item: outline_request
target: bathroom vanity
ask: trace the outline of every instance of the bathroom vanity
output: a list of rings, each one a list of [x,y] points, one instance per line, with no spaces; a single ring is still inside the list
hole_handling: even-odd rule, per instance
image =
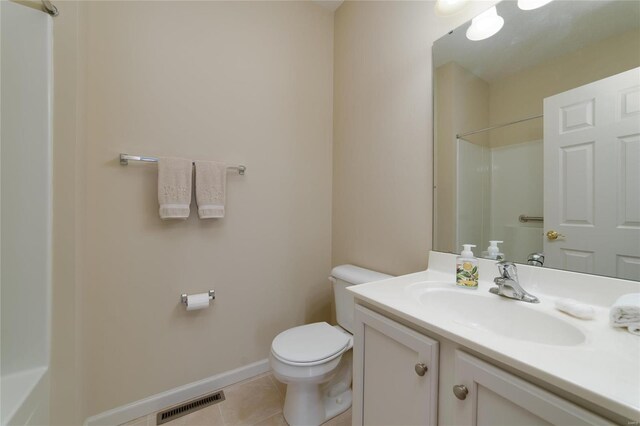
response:
[[[622,294],[640,291],[639,282],[519,265],[520,282],[526,290],[541,300],[536,304],[508,299],[489,292],[498,273],[495,261],[479,260],[480,284],[477,291],[455,287],[455,255],[430,252],[429,270],[350,288],[356,299],[353,392],[353,425],[407,425],[546,424],[569,425],[636,424],[640,419],[640,336],[633,335],[624,328],[613,328],[608,323],[609,306]],[[597,316],[591,320],[580,320],[554,309],[555,299],[569,297],[593,306]]]
[[[351,288],[356,298],[353,424],[527,425],[640,424],[640,337],[609,325],[609,307],[623,294],[640,292],[640,212],[638,200],[640,66],[638,52],[640,4],[616,0],[605,2],[539,2],[533,7],[523,7],[524,1],[502,1],[473,20],[447,33],[433,44],[434,108],[434,206],[433,247],[427,271]],[[519,281],[533,303],[513,300],[489,292],[498,276],[508,281],[491,260],[479,260],[480,285],[477,291],[455,287],[455,257],[466,244],[477,245],[476,253],[490,258],[492,241],[504,241],[501,250],[507,260],[532,265],[518,265]],[[554,309],[558,298],[569,298],[594,307],[596,314],[593,320],[580,320]],[[490,19],[500,26],[481,40],[470,36],[476,23]]]

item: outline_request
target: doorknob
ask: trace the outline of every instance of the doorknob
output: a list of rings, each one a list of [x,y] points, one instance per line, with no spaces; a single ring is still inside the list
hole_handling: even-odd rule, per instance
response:
[[[546,233],[547,238],[552,241],[557,239],[560,238],[564,238],[565,236],[561,234],[554,230],[551,230]]]
[[[453,392],[456,397],[460,400],[465,400],[469,392],[466,386],[464,385],[454,385],[453,388]]]
[[[424,376],[427,371],[428,371],[428,367],[423,363],[417,363],[415,366],[415,372],[420,376]]]

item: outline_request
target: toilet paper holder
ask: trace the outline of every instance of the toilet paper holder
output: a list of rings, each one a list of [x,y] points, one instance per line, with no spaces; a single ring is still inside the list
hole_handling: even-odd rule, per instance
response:
[[[180,297],[181,303],[187,305],[187,296],[189,296],[185,293],[182,293]],[[215,291],[213,290],[208,290],[209,300],[214,300],[215,298]]]

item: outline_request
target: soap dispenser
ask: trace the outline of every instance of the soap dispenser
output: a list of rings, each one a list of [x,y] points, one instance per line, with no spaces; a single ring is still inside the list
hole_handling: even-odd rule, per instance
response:
[[[504,253],[500,252],[498,245],[499,243],[503,243],[503,241],[489,241],[490,244],[486,251],[482,252],[482,257],[484,258],[501,261],[504,260]]]
[[[469,244],[463,244],[463,250],[460,255],[456,259],[456,284],[460,287],[471,289],[478,289],[478,261],[475,257],[471,249],[477,246]]]

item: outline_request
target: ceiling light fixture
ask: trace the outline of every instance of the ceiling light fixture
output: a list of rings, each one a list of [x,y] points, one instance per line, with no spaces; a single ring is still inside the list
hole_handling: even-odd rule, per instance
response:
[[[553,0],[518,0],[517,3],[518,7],[522,10],[533,10],[541,7],[551,2]]]
[[[456,13],[463,9],[467,4],[469,0],[437,0],[436,2],[435,9],[438,14],[442,16],[451,15]]]
[[[498,15],[496,7],[494,6],[476,17],[472,19],[472,24],[467,30],[466,35],[469,40],[476,41],[483,40],[496,34],[504,26],[504,19]]]

